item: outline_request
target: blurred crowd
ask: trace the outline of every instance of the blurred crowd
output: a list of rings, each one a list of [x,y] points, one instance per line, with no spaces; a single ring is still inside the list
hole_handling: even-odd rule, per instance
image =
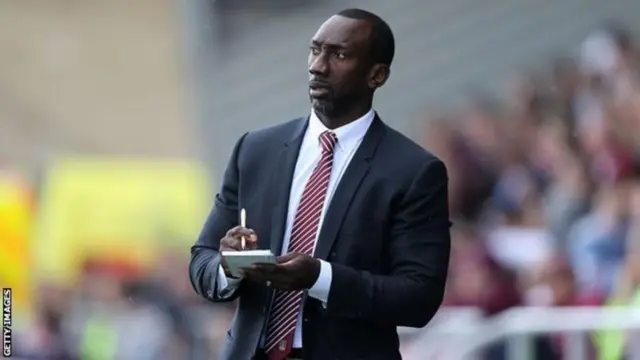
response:
[[[188,278],[188,251],[168,251],[159,258],[153,269],[143,269],[130,262],[113,259],[89,259],[84,266],[80,280],[70,286],[47,284],[41,284],[37,290],[35,315],[16,335],[13,357],[19,359],[66,360],[78,359],[87,360],[143,359],[154,360],[194,360],[215,359],[220,343],[224,338],[230,319],[232,307],[226,306],[210,307],[195,295]]]
[[[587,36],[575,57],[562,56],[552,61],[541,71],[522,75],[513,80],[505,97],[499,99],[479,93],[461,108],[428,120],[425,132],[425,144],[449,165],[451,213],[454,218],[452,258],[446,305],[480,306],[488,316],[514,306],[601,306],[617,304],[635,306],[640,304],[640,85],[640,54],[629,31],[619,25],[609,24]],[[606,359],[616,352],[620,357],[630,339],[621,335],[617,342],[603,336],[593,336],[594,353]],[[557,339],[548,338],[545,359],[562,354]]]
[[[623,28],[611,25],[592,33],[581,46],[578,56],[557,58],[541,72],[522,75],[515,80],[503,100],[480,93],[465,105],[425,121],[424,144],[446,162],[449,168],[451,213],[454,223],[451,268],[445,304],[449,306],[478,306],[489,316],[513,306],[640,305],[640,142],[640,55],[631,35]],[[19,359],[76,359],[99,360],[122,359],[214,359],[229,322],[232,307],[213,307],[195,296],[188,279],[188,253],[168,252],[153,269],[139,269],[132,265],[100,260],[87,262],[80,283],[67,289],[45,284],[39,285],[35,315],[17,336],[14,356]],[[561,356],[561,338],[550,337],[541,342],[545,360]],[[608,345],[620,352],[632,338],[620,336],[617,343],[592,341],[593,354],[600,354]]]

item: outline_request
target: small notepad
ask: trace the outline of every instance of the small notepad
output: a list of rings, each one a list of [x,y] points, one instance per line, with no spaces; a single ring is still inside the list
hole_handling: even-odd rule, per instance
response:
[[[245,267],[249,267],[253,264],[260,263],[267,263],[276,264],[276,256],[269,250],[249,250],[247,251],[223,251],[221,254],[225,259],[229,270],[234,277],[240,277],[239,269]]]

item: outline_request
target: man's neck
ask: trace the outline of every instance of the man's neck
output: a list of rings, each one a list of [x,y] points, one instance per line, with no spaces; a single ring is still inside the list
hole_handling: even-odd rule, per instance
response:
[[[333,116],[327,116],[323,114],[317,113],[316,114],[319,120],[329,129],[335,129],[348,124],[360,118],[372,109],[370,105],[352,109],[346,112],[339,115]]]

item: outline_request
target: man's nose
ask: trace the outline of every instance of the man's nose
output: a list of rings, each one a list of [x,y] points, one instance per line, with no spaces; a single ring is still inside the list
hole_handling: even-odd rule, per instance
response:
[[[322,52],[321,54],[314,56],[310,59],[309,70],[310,74],[318,76],[327,75],[328,71],[328,66],[327,57]]]

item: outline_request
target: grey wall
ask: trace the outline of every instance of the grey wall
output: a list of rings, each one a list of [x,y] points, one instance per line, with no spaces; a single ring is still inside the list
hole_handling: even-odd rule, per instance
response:
[[[211,164],[216,179],[220,176],[232,147],[239,135],[246,131],[303,115],[308,111],[306,60],[308,41],[322,21],[335,12],[347,7],[361,7],[377,13],[387,20],[396,35],[397,51],[390,81],[377,95],[375,107],[386,121],[405,133],[410,133],[420,112],[448,104],[472,85],[497,90],[508,76],[522,67],[543,63],[559,52],[574,49],[591,29],[607,19],[621,20],[640,31],[640,0],[418,0],[325,0],[321,5],[281,16],[270,14],[268,19],[253,27],[247,25],[232,44],[224,48],[224,57],[213,56],[214,48],[200,42],[199,66],[194,77],[194,88],[198,90],[200,102],[196,104],[204,142],[204,158]],[[206,42],[206,36],[198,40]]]

